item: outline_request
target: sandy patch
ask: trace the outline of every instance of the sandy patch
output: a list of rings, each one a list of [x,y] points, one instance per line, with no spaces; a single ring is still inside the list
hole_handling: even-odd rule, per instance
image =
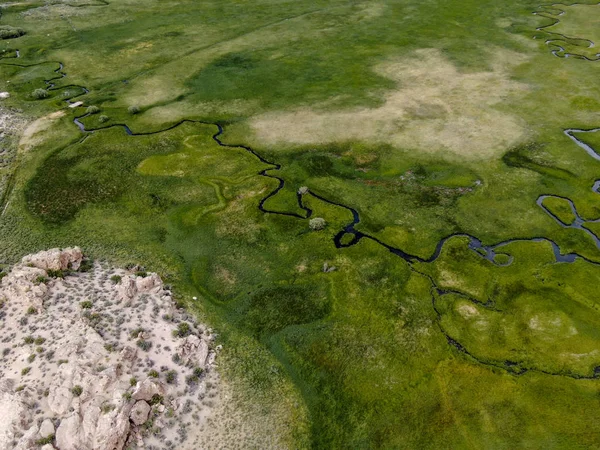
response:
[[[382,106],[378,107],[321,112],[310,108],[300,108],[293,111],[281,111],[266,113],[256,117],[250,124],[258,140],[272,145],[281,144],[294,144],[305,145],[357,140],[391,144],[403,148],[415,148],[425,152],[451,152],[462,158],[491,158],[524,137],[525,130],[519,118],[497,109],[512,96],[521,95],[528,90],[527,85],[510,79],[509,70],[526,59],[522,55],[504,50],[495,52],[491,71],[468,73],[461,72],[436,49],[423,49],[415,52],[410,58],[384,64],[374,68],[378,73],[397,82],[398,89],[388,93]]]
[[[474,316],[479,316],[480,314],[476,307],[472,305],[464,303],[457,307],[457,310],[462,317],[466,318],[470,318]]]
[[[27,151],[34,147],[43,141],[43,134],[59,119],[65,116],[67,112],[60,110],[62,111],[57,111],[33,121],[23,132],[22,136],[19,143],[19,151]]]

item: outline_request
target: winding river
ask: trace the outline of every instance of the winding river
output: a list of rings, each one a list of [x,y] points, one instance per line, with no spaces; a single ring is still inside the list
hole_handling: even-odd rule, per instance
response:
[[[257,208],[264,213],[281,215],[305,221],[312,216],[312,210],[304,204],[305,197],[309,196],[319,201],[347,210],[352,215],[352,221],[347,224],[332,237],[335,248],[344,249],[358,244],[364,239],[372,241],[408,263],[412,271],[427,278],[431,284],[431,295],[433,308],[438,316],[438,325],[449,344],[463,354],[481,364],[501,368],[516,375],[520,375],[529,371],[535,371],[549,375],[564,376],[579,379],[600,378],[600,367],[595,368],[592,375],[586,376],[566,371],[554,373],[531,367],[523,367],[520,362],[486,360],[473,355],[470,351],[448,334],[441,324],[442,314],[437,307],[436,302],[442,296],[451,294],[463,296],[476,304],[486,308],[495,309],[493,300],[484,303],[461,292],[441,289],[431,276],[420,271],[415,267],[415,263],[432,263],[439,258],[446,242],[454,238],[468,238],[468,248],[480,257],[497,266],[508,266],[514,261],[512,256],[502,252],[502,248],[514,242],[546,242],[551,245],[556,263],[571,263],[579,259],[595,265],[599,263],[577,253],[563,253],[557,243],[543,236],[528,237],[511,239],[492,244],[484,244],[476,237],[463,233],[450,234],[439,241],[430,256],[426,258],[408,253],[356,228],[360,221],[360,214],[355,208],[327,198],[311,190],[296,193],[298,206],[305,214],[272,210],[265,207],[266,202],[278,194],[285,187],[285,180],[271,173],[281,170],[281,165],[268,160],[249,146],[225,143],[222,139],[224,132],[223,126],[219,123],[185,119],[157,131],[136,133],[126,124],[116,124],[95,128],[87,128],[81,120],[90,114],[83,114],[74,118],[74,123],[82,133],[93,133],[112,128],[121,128],[128,136],[144,136],[162,133],[176,128],[186,123],[191,123],[214,126],[217,130],[211,137],[220,147],[243,149],[268,166],[257,174],[277,181],[277,187],[266,194],[259,202]],[[586,220],[580,216],[572,200],[550,194],[538,196],[537,205],[556,222],[562,227],[580,229],[589,235],[600,250],[600,239],[584,225],[589,222],[600,222],[600,219]],[[62,63],[49,61],[30,65],[13,63],[0,63],[23,68],[47,64],[56,64],[55,76],[44,81],[49,91],[70,90],[75,91],[64,98],[67,104],[72,105],[74,99],[90,92],[86,87],[75,85],[56,85],[57,81],[66,77]],[[553,6],[534,14],[557,20],[552,24],[537,28],[537,30],[558,36],[545,42],[551,45],[560,47],[552,52],[558,57],[573,56],[595,61],[584,56],[566,53],[556,42],[562,40],[588,42],[588,48],[595,44],[587,39],[572,38],[544,30],[558,23],[558,19],[548,16],[565,14]],[[549,198],[557,198],[568,202],[575,219],[571,224],[564,223],[543,204],[544,200]],[[600,154],[592,147],[577,137],[578,134],[599,132],[600,128],[586,130],[580,129],[567,129],[563,132],[579,147],[586,151],[593,159],[600,161]],[[14,50],[14,56],[6,56],[1,59],[17,59],[21,56],[19,50]],[[600,180],[596,180],[592,188],[594,192],[600,193]],[[86,6],[101,6],[99,3]],[[499,260],[498,255],[506,257]]]

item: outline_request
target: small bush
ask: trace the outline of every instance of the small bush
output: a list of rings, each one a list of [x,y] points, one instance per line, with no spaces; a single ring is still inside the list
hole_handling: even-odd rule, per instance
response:
[[[37,309],[35,307],[31,306],[27,309],[27,313],[28,315],[37,314]]]
[[[136,338],[140,335],[139,334],[144,332],[145,331],[144,328],[140,327],[133,329],[130,333],[130,337],[132,338]]]
[[[35,280],[35,284],[40,284],[45,283],[49,280],[44,276],[39,275]]]
[[[27,344],[32,344],[36,341],[35,340],[33,336],[26,336],[24,339],[24,343]]]
[[[133,377],[131,378],[130,379],[130,386],[134,387],[137,383],[137,378]]]
[[[27,359],[28,362],[31,363],[35,360],[36,356],[36,354],[31,354]]]
[[[93,260],[88,258],[89,259],[84,259],[81,263],[79,268],[79,272],[84,272],[82,273],[89,272],[93,267]]]
[[[136,344],[140,348],[144,351],[149,351],[152,346],[152,343],[149,341],[143,339],[139,339]]]
[[[48,97],[49,95],[48,91],[44,89],[40,88],[38,88],[33,91],[31,95],[34,99],[44,99]]]
[[[175,384],[177,380],[177,371],[173,370],[167,371],[165,379],[168,384]]]
[[[79,385],[75,385],[71,390],[71,392],[75,397],[79,397],[82,393],[83,392],[83,388]]]
[[[326,227],[327,223],[326,223],[325,219],[318,217],[314,218],[309,221],[309,225],[310,229],[314,231],[318,231],[322,230]]]
[[[140,112],[140,108],[138,106],[134,105],[128,107],[128,112],[133,115],[134,115]]]
[[[39,346],[40,345],[42,345],[46,340],[45,338],[41,337],[37,337],[36,339],[35,337],[34,343]]]
[[[103,414],[106,414],[112,411],[116,408],[114,405],[110,404],[106,404],[101,407],[101,410]]]
[[[104,123],[110,120],[108,116],[104,115],[100,115],[98,119],[98,120],[100,123]]]
[[[159,373],[155,370],[153,369],[148,372],[149,377],[156,378],[160,377],[159,376]]]
[[[22,376],[26,375],[31,371],[31,367],[27,367],[22,369],[21,374]]]
[[[36,442],[37,445],[41,446],[53,443],[55,436],[56,435],[52,434],[40,439],[39,438]]]
[[[145,277],[147,276],[147,272],[145,271],[136,271],[135,275],[141,277]]]
[[[47,272],[48,276],[52,278],[63,278],[68,274],[64,272],[66,271],[61,270],[58,270],[48,269]]]
[[[173,336],[182,338],[190,335],[192,332],[190,325],[186,322],[181,322],[180,324],[179,322],[177,329],[172,332]]]
[[[0,26],[0,39],[11,39],[20,37],[26,34],[24,30],[23,29],[9,26]]]
[[[163,397],[158,394],[154,394],[150,401],[148,402],[150,406],[155,406],[153,405],[161,404],[163,400]]]
[[[121,282],[122,278],[122,277],[118,275],[114,275],[109,279],[111,280],[113,284],[117,284]]]
[[[83,309],[91,309],[93,306],[93,302],[88,300],[89,301],[86,301],[80,302],[80,307]]]
[[[95,114],[101,111],[99,107],[94,105],[87,106],[86,113],[92,115],[90,114]]]

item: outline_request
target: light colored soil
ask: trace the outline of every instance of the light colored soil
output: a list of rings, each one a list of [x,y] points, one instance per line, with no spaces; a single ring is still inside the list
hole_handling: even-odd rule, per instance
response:
[[[59,119],[65,116],[66,114],[65,110],[60,110],[42,117],[30,123],[23,132],[19,144],[19,151],[28,151],[37,145],[43,142],[44,138],[43,134]]]
[[[521,95],[529,89],[526,85],[510,79],[509,69],[524,61],[524,56],[499,49],[494,55],[493,71],[462,73],[436,49],[422,49],[405,59],[384,64],[374,69],[380,74],[397,82],[398,89],[388,93],[381,107],[330,111],[320,111],[309,108],[272,112],[261,115],[251,121],[251,126],[256,134],[257,141],[272,145],[281,144],[319,144],[357,140],[391,144],[399,148],[416,149],[422,152],[444,152],[471,159],[490,158],[524,138],[526,132],[519,118],[503,111],[499,107],[511,97]]]

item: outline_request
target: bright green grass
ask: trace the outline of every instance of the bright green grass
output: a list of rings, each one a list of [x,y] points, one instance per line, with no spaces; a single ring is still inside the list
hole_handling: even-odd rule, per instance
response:
[[[598,267],[580,260],[573,264],[555,264],[548,243],[519,242],[498,250],[497,262],[515,261],[507,267],[496,267],[466,248],[466,238],[450,239],[436,263],[410,265],[368,239],[349,249],[335,249],[331,238],[353,219],[349,211],[304,194],[303,204],[329,223],[323,231],[311,232],[307,220],[261,213],[256,206],[279,182],[257,174],[272,168],[242,148],[217,146],[215,126],[189,123],[155,135],[129,136],[120,127],[97,131],[85,138],[70,121],[94,104],[102,111],[81,120],[89,130],[126,122],[136,134],[162,130],[185,118],[223,123],[225,143],[249,145],[282,168],[268,172],[286,180],[286,187],[263,205],[266,209],[303,215],[295,195],[300,186],[357,210],[362,220],[356,228],[415,255],[429,257],[440,239],[452,233],[469,233],[490,244],[511,238],[547,237],[557,242],[563,252],[576,252],[600,262],[600,252],[583,231],[562,228],[534,203],[541,193],[572,198],[583,218],[600,218],[600,197],[591,191],[600,166],[562,133],[562,129],[598,127],[597,64],[552,56],[543,41],[530,39],[545,20],[530,13],[539,5],[532,1],[387,1],[351,4],[335,1],[188,2],[128,0],[64,11],[33,4],[12,4],[3,9],[2,23],[27,30],[25,37],[0,42],[8,57],[18,47],[23,58],[2,58],[0,64],[61,61],[67,74],[47,100],[34,101],[29,94],[56,75],[57,62],[24,68],[0,65],[0,88],[12,94],[2,105],[20,108],[26,116],[40,117],[65,107],[64,99],[81,91],[69,83],[89,87],[84,104],[53,123],[33,149],[18,155],[13,189],[1,221],[0,254],[6,263],[44,247],[80,245],[93,256],[121,264],[139,262],[173,284],[179,300],[220,332],[222,373],[266,412],[260,419],[282,434],[282,448],[596,448],[599,381],[571,378],[591,375],[599,364]],[[326,113],[346,108],[377,108],[400,86],[373,70],[378,64],[399,60],[409,66],[414,50],[433,47],[463,75],[492,71],[495,51],[502,48],[523,55],[521,64],[509,67],[507,78],[523,87],[490,107],[512,116],[524,131],[518,143],[484,158],[362,140],[306,145],[261,143],[249,123],[262,113],[309,108]],[[593,29],[597,9],[590,6],[571,23],[585,34]],[[568,212],[560,201],[548,200],[547,207],[568,223]],[[600,149],[600,133],[579,136]],[[426,120],[427,104],[406,120]],[[431,284],[464,294],[437,295]],[[472,356],[459,352],[444,336],[458,341]],[[140,114],[129,114],[129,106],[140,106]],[[337,270],[323,273],[325,262]],[[506,371],[505,360],[517,365]]]

